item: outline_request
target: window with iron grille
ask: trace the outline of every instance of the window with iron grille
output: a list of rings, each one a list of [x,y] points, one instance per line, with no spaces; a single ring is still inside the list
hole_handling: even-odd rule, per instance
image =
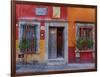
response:
[[[21,24],[20,27],[20,33],[19,31],[20,37],[20,44],[19,45],[21,52],[25,52],[29,53],[30,52],[37,53],[39,48],[39,34],[38,25],[36,24],[33,25],[29,24]]]
[[[95,29],[94,24],[82,23],[77,23],[76,26],[76,40],[77,38],[76,42],[76,46],[81,50],[93,49],[94,51],[94,49],[95,45],[94,47],[95,42],[94,44],[95,40]]]
[[[80,27],[79,30],[79,37],[85,39],[93,39],[93,38],[92,35],[93,37],[92,31],[92,27],[88,28],[90,27]]]

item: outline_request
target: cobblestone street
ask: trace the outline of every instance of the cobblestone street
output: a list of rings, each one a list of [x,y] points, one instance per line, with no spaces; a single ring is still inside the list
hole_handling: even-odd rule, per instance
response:
[[[68,70],[74,70],[87,69],[91,69],[95,68],[95,64],[93,63],[81,63],[83,64],[79,63],[71,63],[73,64],[69,64],[57,65],[53,65],[39,64],[17,64],[16,66],[16,70],[17,74],[19,72],[42,72],[51,71],[55,71]]]

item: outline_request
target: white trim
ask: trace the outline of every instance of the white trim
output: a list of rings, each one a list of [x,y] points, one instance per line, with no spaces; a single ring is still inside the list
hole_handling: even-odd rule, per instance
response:
[[[46,22],[50,21],[51,23],[51,21],[56,22],[69,22],[67,20],[63,19],[58,19],[60,20],[56,19],[46,18],[42,19],[44,18],[32,17],[22,17],[17,20],[22,21],[48,21]]]
[[[64,39],[65,37],[64,44],[64,63],[68,63],[68,29],[67,31],[68,27],[67,29],[68,25],[68,24],[64,22],[49,22],[45,23],[45,49],[46,47],[45,51],[46,55],[45,53],[45,61],[47,64],[49,59],[48,58],[48,44],[49,32],[49,28],[50,26],[55,27],[64,27]],[[56,60],[61,60],[57,58]],[[66,42],[65,43],[65,41],[66,41]]]

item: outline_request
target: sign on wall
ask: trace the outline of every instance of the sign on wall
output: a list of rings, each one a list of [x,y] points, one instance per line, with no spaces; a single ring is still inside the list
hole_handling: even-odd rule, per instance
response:
[[[60,18],[60,7],[53,7],[53,18]]]
[[[46,27],[42,26],[40,28],[41,32],[40,30],[40,39],[43,40],[45,39],[45,28]]]
[[[38,15],[47,15],[47,8],[36,8],[35,10],[35,14]]]

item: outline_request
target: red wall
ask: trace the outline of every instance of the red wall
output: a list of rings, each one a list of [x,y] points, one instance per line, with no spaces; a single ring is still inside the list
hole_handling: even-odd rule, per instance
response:
[[[76,62],[75,53],[75,47],[68,47],[68,62],[71,63],[75,63]]]
[[[18,21],[18,19],[22,17],[23,18],[24,17],[33,18],[37,18],[46,19],[44,18],[48,19],[46,18],[50,19],[54,19],[53,14],[53,10],[52,6],[48,6],[38,5],[25,5],[17,4],[16,7],[16,24]],[[39,16],[35,14],[35,8],[37,8],[38,7],[44,7],[48,9],[47,15],[45,15]],[[59,19],[67,19],[67,11],[65,7],[61,7],[60,11],[61,9],[61,13],[59,14],[61,14]],[[18,31],[17,33],[18,29],[16,29],[16,33],[17,31],[16,35],[16,39],[18,39]],[[44,22],[41,22],[41,26],[44,26]],[[43,31],[40,31],[40,33],[44,33],[46,31],[41,30]],[[45,38],[40,38],[43,39]],[[44,36],[45,36],[45,35],[44,34]]]
[[[17,19],[21,17],[31,17],[44,18],[53,18],[52,15],[53,17],[53,13],[52,6],[45,6],[41,5],[43,6],[39,5],[40,6],[34,5],[23,5],[19,4],[21,5],[16,5],[16,17]],[[48,8],[48,11],[47,15],[39,16],[35,15],[35,8],[37,7],[44,7]],[[67,17],[67,12],[66,8],[62,7],[61,8],[61,14],[60,19],[66,19]]]
[[[71,63],[77,63],[75,62],[80,63],[88,63],[95,62],[93,60],[93,56],[92,51],[90,52],[80,52],[80,57],[78,62],[76,61],[75,52],[75,47],[68,47],[68,62]]]
[[[80,62],[82,63],[89,62],[93,62],[93,57],[91,52],[84,52],[86,53],[82,52],[80,54]]]

